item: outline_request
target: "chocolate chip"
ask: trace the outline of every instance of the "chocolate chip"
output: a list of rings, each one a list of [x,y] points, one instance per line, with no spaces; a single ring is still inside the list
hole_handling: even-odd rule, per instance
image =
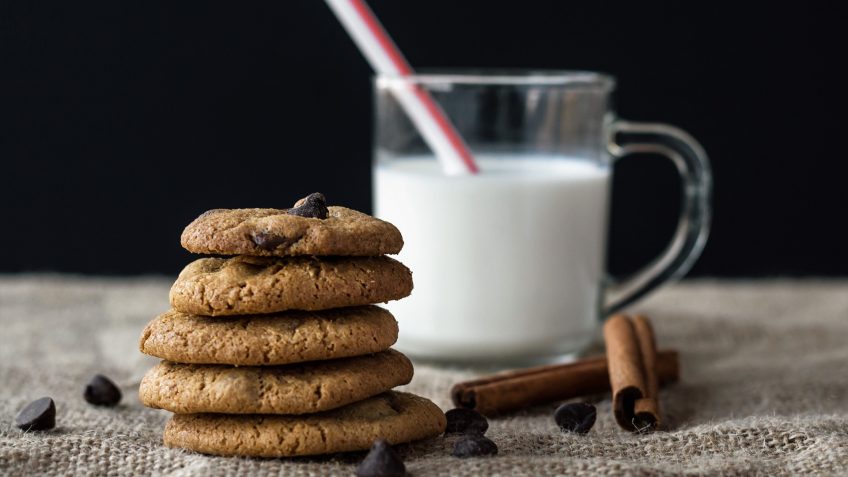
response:
[[[256,232],[251,237],[252,241],[260,248],[267,250],[273,250],[281,245],[289,245],[295,241],[291,239],[283,236],[270,233],[260,232]]]
[[[363,460],[357,467],[356,472],[356,477],[401,477],[406,475],[405,465],[397,454],[387,442],[383,439],[378,439],[373,443],[369,452]]]
[[[97,373],[86,386],[83,395],[85,400],[91,404],[101,406],[114,406],[118,404],[122,398],[122,394],[118,387],[108,378]]]
[[[326,204],[326,200],[323,194],[315,192],[297,202],[293,208],[289,209],[286,214],[313,218],[326,219],[328,215],[328,210]]]
[[[19,428],[26,431],[35,430],[47,430],[55,427],[55,417],[56,411],[54,401],[49,397],[44,397],[30,403],[22,409],[15,419],[15,425]]]
[[[474,434],[467,434],[455,442],[452,454],[454,456],[462,458],[486,455],[493,455],[498,453],[497,445],[491,440],[482,435]]]
[[[448,434],[455,433],[476,434],[483,435],[488,428],[488,422],[484,416],[475,410],[463,408],[456,408],[446,412],[447,423],[445,433]]]
[[[584,434],[588,432],[593,426],[596,420],[596,416],[597,412],[595,406],[585,403],[567,403],[558,407],[554,414],[554,419],[561,430],[566,431]]]

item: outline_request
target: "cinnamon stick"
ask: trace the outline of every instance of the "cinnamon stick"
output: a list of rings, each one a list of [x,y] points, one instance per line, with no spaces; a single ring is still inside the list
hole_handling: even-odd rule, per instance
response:
[[[657,428],[661,423],[657,397],[659,384],[658,369],[658,358],[653,330],[648,319],[642,316],[633,319],[625,315],[615,315],[606,321],[603,332],[607,350],[610,385],[613,396],[613,411],[617,422],[622,428],[633,431],[641,431]]]
[[[648,318],[642,315],[638,315],[633,318],[633,323],[642,359],[645,380],[646,396],[634,403],[635,426],[640,429],[655,428],[661,426],[661,417],[659,408],[658,393],[659,385],[656,370],[656,342],[653,328]]]
[[[549,365],[504,372],[489,376],[456,384],[451,391],[453,402],[458,407],[474,409],[483,414],[489,416],[516,410],[535,405],[610,391],[609,371],[606,356],[597,356],[566,364]],[[677,381],[679,376],[679,363],[677,350],[665,350],[656,353],[657,375],[659,383],[664,384]]]

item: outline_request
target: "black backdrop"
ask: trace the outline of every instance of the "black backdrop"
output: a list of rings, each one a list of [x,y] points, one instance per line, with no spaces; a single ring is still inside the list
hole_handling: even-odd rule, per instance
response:
[[[35,2],[6,0],[0,4],[0,160],[2,164],[0,271],[52,270],[91,273],[175,273],[190,257],[178,247],[179,231],[199,212],[214,207],[285,206],[310,191],[321,190],[335,203],[370,211],[370,69],[323,2],[316,0],[249,2]],[[730,276],[848,274],[845,223],[847,161],[842,143],[844,84],[832,70],[845,58],[844,12],[806,2],[735,3],[685,2],[374,0],[369,2],[415,67],[498,67],[602,70],[618,77],[617,110],[624,118],[672,122],[699,138],[712,158],[715,180],[715,221],[710,243],[692,274]],[[674,168],[659,158],[634,157],[616,166],[610,259],[613,271],[629,272],[660,250],[674,228],[677,193]]]

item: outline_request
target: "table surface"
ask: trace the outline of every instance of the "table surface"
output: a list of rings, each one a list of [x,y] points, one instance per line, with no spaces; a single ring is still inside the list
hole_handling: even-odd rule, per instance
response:
[[[643,435],[630,434],[615,427],[608,396],[594,397],[599,413],[597,424],[587,436],[562,433],[553,425],[553,403],[492,420],[488,436],[499,445],[499,456],[461,460],[450,456],[452,438],[439,438],[397,447],[412,475],[613,475],[654,474],[795,475],[802,473],[848,475],[848,280],[705,281],[701,280],[670,286],[633,308],[653,317],[660,347],[680,349],[683,372],[681,382],[662,391],[660,400],[670,430]],[[137,339],[145,323],[166,308],[170,280],[163,278],[96,278],[54,275],[0,275],[0,475],[40,474],[53,475],[351,475],[362,454],[292,459],[251,459],[210,457],[163,447],[160,435],[169,413],[141,407],[136,392],[141,376],[156,361],[137,352]],[[441,368],[418,364],[413,382],[404,388],[431,398],[445,410],[451,408],[448,391],[453,382],[475,376],[474,370]],[[11,424],[16,414],[27,402],[42,396],[53,396],[57,406],[57,428],[49,432],[21,432]],[[124,393],[123,403],[113,410],[88,406],[81,397],[83,387],[95,372],[113,377]]]

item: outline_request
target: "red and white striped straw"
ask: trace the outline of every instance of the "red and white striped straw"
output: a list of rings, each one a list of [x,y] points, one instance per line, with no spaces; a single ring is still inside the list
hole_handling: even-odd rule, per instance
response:
[[[428,92],[418,84],[403,81],[390,89],[398,101],[435,154],[445,172],[452,175],[465,174],[476,174],[479,170],[467,145],[443,111]],[[380,74],[407,77],[415,73],[370,9],[363,0],[325,0],[376,72]]]

